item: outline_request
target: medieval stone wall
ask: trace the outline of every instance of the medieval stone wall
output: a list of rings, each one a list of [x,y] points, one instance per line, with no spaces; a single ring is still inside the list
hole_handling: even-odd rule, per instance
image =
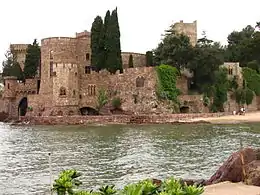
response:
[[[124,68],[129,68],[129,58],[131,54],[133,57],[133,66],[136,67],[145,67],[146,65],[146,55],[144,54],[129,52],[122,52],[121,54],[122,58],[123,68],[126,69]]]

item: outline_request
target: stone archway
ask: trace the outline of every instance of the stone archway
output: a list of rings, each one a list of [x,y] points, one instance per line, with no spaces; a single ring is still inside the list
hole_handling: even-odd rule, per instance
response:
[[[190,109],[189,106],[181,106],[180,109],[180,113],[189,113]]]
[[[28,102],[27,97],[25,97],[21,99],[18,106],[18,116],[25,116],[27,112],[28,104]]]
[[[84,107],[80,108],[80,111],[81,115],[99,115],[99,112],[95,109],[91,107]]]

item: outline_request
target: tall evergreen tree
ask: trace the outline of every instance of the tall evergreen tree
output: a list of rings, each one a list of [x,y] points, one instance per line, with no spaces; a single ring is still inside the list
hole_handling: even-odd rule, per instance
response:
[[[117,7],[114,11],[113,9],[109,22],[108,20],[108,24],[107,33],[105,39],[106,44],[105,45],[107,56],[106,60],[107,64],[107,68],[113,75],[119,69],[121,74],[123,72],[122,61],[121,52],[120,33],[119,24],[118,22]]]
[[[104,68],[105,68],[105,63],[104,40],[104,27],[102,18],[99,16],[97,16],[92,24],[91,33],[91,65],[95,66],[97,70],[98,71],[99,71]]]
[[[146,54],[146,66],[152,66],[153,64],[153,55],[152,51],[147,51]]]
[[[31,46],[31,44],[30,44],[27,49],[26,59],[25,60],[24,72],[25,78],[34,78],[36,76],[38,68],[40,64],[40,54],[41,56],[40,48],[38,44],[36,38]]]
[[[129,57],[128,66],[129,68],[133,68],[134,67],[133,64],[133,57],[131,53]]]
[[[110,49],[110,35],[109,31],[110,19],[111,15],[109,9],[106,13],[104,21],[104,33],[103,37],[104,45],[104,67],[108,70],[109,70],[108,53],[108,52]]]
[[[15,57],[10,51],[7,51],[6,55],[5,53],[6,59],[7,60],[4,60],[2,64],[3,66],[3,76],[2,74],[3,78],[5,76],[13,76],[17,77],[18,80],[23,81],[24,81],[24,76],[21,68],[19,64],[16,59],[16,55]]]

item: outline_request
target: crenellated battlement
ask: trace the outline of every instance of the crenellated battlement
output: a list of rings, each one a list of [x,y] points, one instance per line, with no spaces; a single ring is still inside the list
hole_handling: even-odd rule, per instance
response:
[[[69,42],[76,41],[76,38],[72,37],[48,37],[50,38],[45,38],[41,40],[41,44],[44,45],[49,44],[51,42]]]
[[[21,51],[26,52],[27,49],[29,44],[11,44],[10,46],[11,52],[23,52]]]
[[[77,33],[76,34],[76,38],[86,38],[91,36],[91,33],[89,31],[85,30],[85,31]]]

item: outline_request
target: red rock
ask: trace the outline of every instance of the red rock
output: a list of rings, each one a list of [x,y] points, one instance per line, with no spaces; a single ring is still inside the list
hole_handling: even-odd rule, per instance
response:
[[[254,161],[253,161],[245,166],[245,170],[246,174],[245,183],[249,185],[260,186],[260,160],[256,160]]]
[[[206,185],[214,184],[217,183],[225,181],[236,182],[240,182],[244,180],[243,172],[242,163],[241,159],[240,154],[242,154],[244,159],[244,165],[245,165],[255,160],[256,160],[256,151],[250,148],[246,148],[242,150],[234,153],[228,158],[228,159],[206,183]]]

